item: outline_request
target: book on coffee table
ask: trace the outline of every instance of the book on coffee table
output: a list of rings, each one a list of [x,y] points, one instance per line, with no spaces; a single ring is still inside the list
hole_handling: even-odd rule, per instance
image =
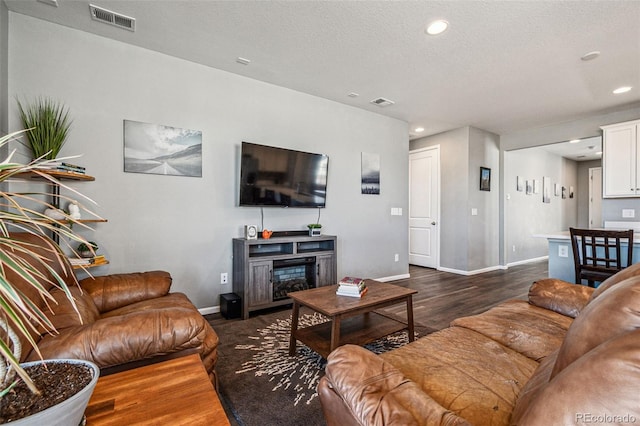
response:
[[[343,285],[358,286],[364,283],[364,279],[356,277],[344,276],[339,282],[340,285]]]
[[[339,286],[336,292],[337,295],[344,296],[360,298],[364,296],[367,292],[368,288],[366,286],[361,290],[353,291],[349,289],[343,289]]]
[[[336,294],[345,296],[356,297],[362,297],[366,293],[367,289],[365,282],[363,279],[355,277],[345,277],[339,282]]]

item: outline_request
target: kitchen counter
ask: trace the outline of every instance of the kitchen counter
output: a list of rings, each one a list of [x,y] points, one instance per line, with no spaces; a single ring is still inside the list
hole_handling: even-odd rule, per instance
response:
[[[570,282],[575,282],[575,270],[569,230],[561,231],[545,234],[538,234],[533,236],[548,239],[549,258],[548,262],[548,276],[551,278],[558,278]],[[640,263],[640,230],[636,226],[637,222],[622,222],[629,225],[625,228],[624,225],[620,226],[621,222],[608,222],[604,224],[608,230],[621,229],[627,229],[634,228],[633,255],[633,263]],[[622,261],[626,261],[625,257]]]

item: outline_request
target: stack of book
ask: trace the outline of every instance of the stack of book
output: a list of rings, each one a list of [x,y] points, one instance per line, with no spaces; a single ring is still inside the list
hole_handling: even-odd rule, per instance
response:
[[[41,166],[43,168],[60,171],[82,174],[86,174],[86,168],[84,167],[69,163],[60,161],[53,161]]]
[[[343,277],[339,282],[336,294],[339,295],[359,298],[365,295],[368,289],[363,279],[355,277]]]
[[[86,258],[80,258],[72,257],[68,258],[71,265],[74,266],[96,266],[108,263],[104,255],[95,255],[97,256]]]

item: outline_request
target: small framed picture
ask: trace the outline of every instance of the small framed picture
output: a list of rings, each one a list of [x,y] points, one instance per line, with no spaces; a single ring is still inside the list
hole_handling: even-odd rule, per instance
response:
[[[484,167],[480,167],[480,190],[483,191],[490,191],[491,175],[491,169],[489,168]]]

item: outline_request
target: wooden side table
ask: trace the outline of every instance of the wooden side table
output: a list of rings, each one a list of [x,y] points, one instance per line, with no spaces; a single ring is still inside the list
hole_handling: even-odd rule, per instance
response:
[[[181,425],[230,425],[223,408],[198,355],[194,354],[98,378],[98,382],[85,412],[88,426],[101,425],[151,425],[170,424],[174,426]]]

